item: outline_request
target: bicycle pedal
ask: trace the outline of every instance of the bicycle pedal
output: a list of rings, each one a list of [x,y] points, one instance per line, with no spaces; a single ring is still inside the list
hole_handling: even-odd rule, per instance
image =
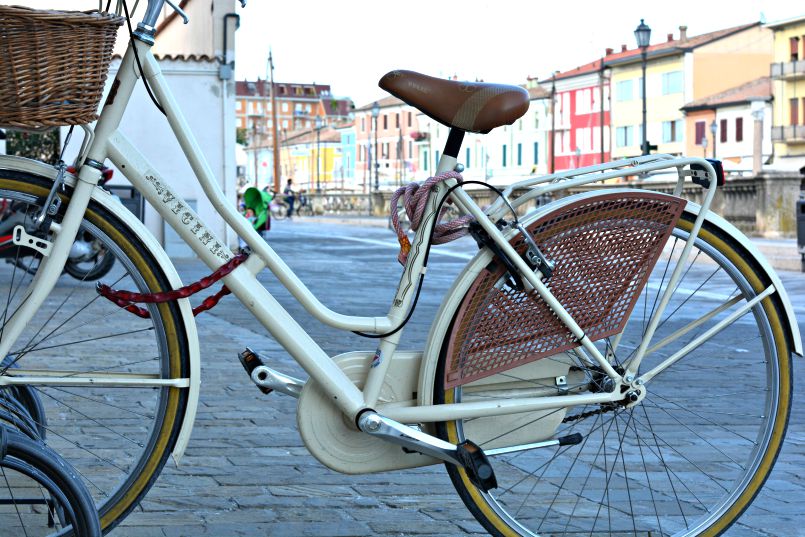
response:
[[[481,448],[470,440],[466,440],[456,446],[456,455],[467,473],[472,483],[479,487],[482,491],[487,492],[491,489],[497,488],[497,481],[492,467],[487,457]]]
[[[257,367],[266,365],[263,359],[249,348],[247,347],[244,351],[238,354],[238,357],[242,365],[250,377]],[[268,394],[272,392],[274,388],[258,385],[258,387],[264,394]]]
[[[298,398],[305,383],[304,381],[281,373],[267,366],[265,360],[256,353],[247,347],[243,352],[238,355],[240,361],[252,380],[265,395],[275,391]]]

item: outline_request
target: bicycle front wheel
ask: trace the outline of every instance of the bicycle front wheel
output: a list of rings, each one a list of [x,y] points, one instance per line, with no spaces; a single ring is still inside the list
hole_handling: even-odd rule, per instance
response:
[[[635,404],[601,404],[553,409],[518,415],[455,421],[439,424],[439,434],[453,444],[469,438],[486,450],[581,434],[577,445],[531,449],[490,456],[499,486],[485,493],[471,483],[465,471],[446,465],[452,481],[467,507],[493,536],[583,535],[588,536],[710,536],[722,534],[745,510],[769,475],[781,446],[788,420],[792,386],[790,352],[774,295],[757,304],[737,320],[699,345],[645,384],[646,396]],[[665,311],[639,372],[645,374],[771,285],[749,255],[722,230],[705,222]],[[607,378],[599,368],[568,351],[464,385],[445,389],[446,341],[434,385],[434,402],[467,402],[495,398],[574,394],[608,391]],[[648,323],[665,289],[695,220],[694,214],[683,213],[661,254],[622,333],[596,342],[616,370],[622,371],[642,341]]]
[[[97,295],[94,284],[86,280],[98,267],[88,267],[81,279],[63,273],[51,293],[4,359],[0,372],[4,376],[57,379],[55,383],[46,385],[34,382],[26,385],[42,406],[31,414],[47,443],[76,469],[94,498],[104,531],[110,530],[132,510],[155,481],[175,443],[187,402],[187,389],[160,385],[159,380],[189,377],[189,351],[182,317],[176,304],[148,305],[149,319],[138,318]],[[169,291],[170,282],[147,247],[113,214],[92,201],[81,225],[81,238],[97,242],[106,253],[97,263],[109,263],[110,272],[103,278],[110,286],[142,292]],[[24,301],[33,277],[23,262],[37,258],[23,248],[12,244],[2,254],[7,263],[0,262],[0,318],[5,325]],[[27,223],[36,215],[52,183],[45,179],[16,171],[0,171],[0,199],[8,199]],[[75,377],[108,380],[122,379],[132,381],[131,387],[68,384]],[[0,404],[16,397],[11,388],[0,389]],[[64,195],[62,207],[67,206],[69,195]]]

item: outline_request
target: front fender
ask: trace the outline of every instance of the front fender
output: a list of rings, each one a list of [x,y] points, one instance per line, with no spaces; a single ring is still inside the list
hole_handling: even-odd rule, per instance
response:
[[[181,299],[177,301],[186,328],[190,363],[190,382],[187,405],[182,421],[181,428],[172,455],[177,464],[182,456],[189,441],[197,409],[200,386],[200,349],[195,321],[189,299]],[[164,249],[142,223],[114,196],[100,187],[95,187],[92,196],[93,200],[114,214],[141,240],[163,270],[173,288],[177,289],[183,285],[179,276]],[[19,171],[55,180],[57,173],[55,167],[33,160],[14,156],[0,155],[0,169]],[[65,183],[70,186],[75,186],[76,177],[68,173],[65,177]]]

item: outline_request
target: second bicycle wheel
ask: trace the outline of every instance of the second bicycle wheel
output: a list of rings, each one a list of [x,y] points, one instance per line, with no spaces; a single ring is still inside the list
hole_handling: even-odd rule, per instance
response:
[[[187,378],[189,369],[189,354],[182,318],[176,304],[149,305],[150,319],[140,319],[97,295],[94,283],[63,274],[52,292],[11,349],[0,375],[60,378],[90,377],[134,380],[144,379],[152,385],[110,386],[29,385],[40,400],[46,423],[39,423],[48,444],[74,467],[95,499],[104,532],[112,528],[132,510],[154,482],[176,442],[187,400],[187,389],[175,387],[154,387],[154,379]],[[115,215],[92,202],[82,223],[82,237],[97,242],[116,261],[102,281],[117,288],[147,292],[170,290],[168,279],[145,245]],[[25,299],[26,290],[34,278],[19,261],[37,259],[22,248],[11,244],[1,253],[7,262],[0,262],[0,318],[5,325]],[[0,199],[9,199],[27,222],[36,214],[51,185],[48,180],[20,172],[4,171],[0,173]],[[10,388],[0,388],[0,398],[14,397]]]
[[[464,471],[447,464],[451,480],[468,508],[493,536],[710,536],[722,534],[748,506],[768,476],[782,444],[790,408],[792,383],[789,347],[773,294],[645,384],[646,394],[637,404],[599,404],[496,417],[461,420],[438,424],[439,435],[454,444],[468,438],[489,452],[499,486],[486,493],[473,485]],[[705,222],[673,293],[639,374],[657,366],[770,285],[748,254],[722,230]],[[480,401],[491,398],[555,396],[609,391],[603,371],[568,351],[462,385],[445,388],[445,371],[449,341],[445,342],[434,382],[434,402],[443,403]],[[616,370],[626,364],[637,348],[692,227],[695,215],[682,213],[632,311],[622,336],[602,338],[597,344]],[[579,444],[494,454],[493,450],[577,434],[582,435]],[[608,260],[591,258],[584,260],[607,269]],[[497,288],[509,285],[502,277]]]

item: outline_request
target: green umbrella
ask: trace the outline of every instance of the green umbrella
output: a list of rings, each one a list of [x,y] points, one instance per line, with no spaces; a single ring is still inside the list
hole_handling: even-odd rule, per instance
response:
[[[265,225],[270,216],[269,209],[269,204],[273,196],[269,193],[250,186],[243,194],[243,201],[247,209],[252,209],[256,215],[256,219],[253,225],[256,230],[265,229]]]

